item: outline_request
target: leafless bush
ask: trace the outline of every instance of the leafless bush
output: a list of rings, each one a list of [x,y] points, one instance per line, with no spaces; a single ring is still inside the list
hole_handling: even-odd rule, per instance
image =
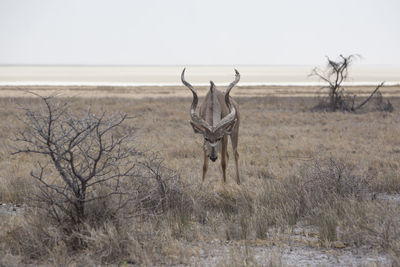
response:
[[[349,202],[356,203],[362,203],[370,198],[372,187],[371,185],[372,179],[367,173],[362,175],[357,172],[356,166],[347,163],[343,160],[339,160],[331,157],[327,159],[315,159],[312,164],[306,167],[301,171],[300,176],[304,182],[303,186],[305,194],[305,218],[310,224],[318,227],[321,241],[333,241],[337,240],[338,234],[337,227],[342,224],[348,219],[347,207]],[[366,217],[367,207],[365,204],[357,212],[353,213],[350,220],[360,220],[362,217]]]
[[[8,233],[9,247],[15,250],[23,250],[25,259],[34,259],[49,255],[53,248],[62,245],[66,247],[66,252],[82,248],[89,249],[93,247],[100,249],[113,249],[104,253],[102,262],[113,262],[112,258],[119,255],[128,255],[126,246],[139,246],[136,239],[143,235],[141,231],[134,232],[123,226],[134,222],[139,223],[166,213],[178,210],[189,214],[193,207],[192,199],[188,194],[186,186],[181,180],[178,173],[165,167],[162,160],[157,153],[141,153],[135,147],[135,141],[132,137],[134,133],[122,124],[128,119],[127,115],[119,114],[107,116],[104,112],[97,116],[89,109],[83,114],[75,114],[66,102],[60,101],[53,97],[39,97],[44,105],[38,110],[24,108],[25,115],[20,118],[25,126],[16,137],[17,146],[13,154],[25,153],[36,157],[38,168],[30,173],[36,187],[34,195],[28,197],[35,203],[26,211],[24,227],[17,227]],[[123,241],[124,234],[130,234],[127,242]]]
[[[163,163],[163,159],[156,153],[152,153],[149,155],[145,155],[137,160],[137,167],[140,171],[140,175],[137,175],[134,185],[137,190],[141,205],[141,210],[146,210],[150,209],[152,212],[161,213],[171,210],[182,209],[186,212],[191,212],[193,208],[193,198],[189,194],[187,187],[189,186],[184,183],[177,172],[166,167]]]
[[[311,76],[316,76],[323,81],[328,83],[328,86],[322,88],[328,88],[328,97],[323,97],[319,99],[319,103],[313,108],[314,110],[337,111],[349,111],[353,112],[359,109],[369,102],[384,84],[383,82],[377,86],[367,98],[360,103],[356,104],[356,95],[351,95],[346,93],[342,83],[348,78],[349,67],[357,56],[358,55],[350,55],[346,57],[340,54],[340,60],[334,61],[327,57],[328,64],[325,70],[322,70],[318,68],[314,68],[310,75]],[[377,103],[377,109],[391,112],[393,108],[389,101],[383,104],[383,100],[381,103]]]
[[[138,177],[136,161],[131,159],[138,154],[131,142],[132,133],[122,131],[122,123],[127,119],[127,115],[116,114],[108,117],[103,113],[99,115],[93,114],[89,108],[85,114],[74,115],[69,111],[67,103],[57,101],[52,97],[40,97],[43,102],[44,107],[37,111],[25,107],[25,116],[22,120],[26,127],[18,133],[16,140],[20,145],[13,154],[24,153],[34,155],[38,158],[36,171],[32,171],[31,175],[38,183],[39,192],[33,198],[48,208],[51,218],[61,223],[65,214],[73,224],[82,223],[87,217],[89,212],[84,209],[92,202],[104,200],[111,197],[116,203],[116,207],[110,210],[104,209],[102,214],[107,217],[111,216],[133,199],[137,199],[137,191],[128,185],[132,177]]]
[[[356,173],[355,166],[348,163],[341,159],[336,159],[331,157],[326,159],[315,159],[312,164],[308,165],[302,169],[300,174],[304,182],[303,186],[305,191],[309,196],[310,205],[315,205],[324,201],[332,201],[337,197],[345,198],[346,197],[355,197],[361,199],[369,192],[370,188],[371,178],[367,175],[360,175]]]
[[[363,201],[371,190],[370,181],[371,177],[367,175],[359,175],[356,170],[355,166],[334,158],[323,159],[317,158],[308,163],[304,164],[296,175],[289,176],[280,180],[266,180],[263,185],[260,195],[257,197],[254,209],[253,226],[256,232],[256,236],[261,238],[265,237],[271,227],[283,227],[286,225],[294,225],[301,220],[305,220],[314,226],[318,227],[322,241],[332,241],[336,239],[337,233],[336,228],[343,217],[342,213],[343,209],[340,205],[341,201],[346,201],[350,199],[356,199]]]
[[[25,117],[21,118],[26,127],[18,133],[16,140],[19,144],[14,154],[25,153],[32,155],[38,155],[37,170],[31,172],[31,176],[36,180],[39,191],[32,199],[40,203],[40,207],[45,209],[51,218],[61,224],[67,217],[72,224],[78,224],[89,220],[101,222],[115,216],[119,212],[123,212],[126,216],[141,215],[147,212],[158,213],[164,212],[170,206],[177,206],[176,195],[183,196],[178,192],[173,192],[178,189],[179,177],[174,171],[166,169],[157,154],[145,155],[134,148],[133,132],[122,124],[128,119],[127,115],[115,114],[107,117],[104,112],[99,115],[94,114],[89,108],[85,114],[72,115],[66,102],[61,102],[52,97],[40,97],[44,107],[37,111],[25,107]]]

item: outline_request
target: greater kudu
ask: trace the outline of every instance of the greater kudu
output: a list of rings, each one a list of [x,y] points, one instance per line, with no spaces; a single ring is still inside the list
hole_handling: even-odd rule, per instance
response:
[[[181,76],[182,83],[189,88],[193,95],[193,99],[190,110],[191,124],[195,133],[204,135],[204,143],[203,147],[204,153],[204,159],[202,179],[204,181],[208,166],[208,158],[215,162],[220,151],[221,155],[221,165],[223,173],[223,181],[226,182],[226,164],[228,136],[230,134],[234,154],[236,171],[236,183],[240,184],[238,161],[239,155],[237,151],[240,117],[238,105],[229,95],[232,88],[240,81],[240,73],[235,69],[236,74],[235,79],[228,87],[225,92],[217,90],[214,83],[210,81],[211,86],[206,96],[199,109],[199,116],[195,113],[198,102],[197,92],[191,84],[184,79],[185,69],[183,69]]]

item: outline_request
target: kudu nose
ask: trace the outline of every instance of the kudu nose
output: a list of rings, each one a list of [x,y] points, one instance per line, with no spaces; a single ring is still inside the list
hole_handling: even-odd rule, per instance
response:
[[[216,161],[218,157],[210,157],[210,158],[214,163]]]

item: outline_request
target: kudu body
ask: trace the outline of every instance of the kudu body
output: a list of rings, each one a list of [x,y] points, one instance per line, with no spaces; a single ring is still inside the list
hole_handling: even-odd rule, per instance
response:
[[[238,162],[239,155],[237,151],[240,117],[238,105],[229,95],[232,88],[240,81],[240,73],[235,69],[236,76],[234,81],[228,87],[225,92],[217,90],[214,83],[210,80],[210,89],[206,95],[204,100],[199,108],[199,116],[195,113],[198,102],[198,98],[197,93],[193,86],[184,79],[185,68],[181,76],[182,83],[191,90],[193,95],[193,99],[190,111],[191,118],[190,122],[193,128],[195,133],[203,135],[204,139],[203,152],[204,150],[204,158],[202,179],[204,182],[208,167],[208,158],[215,162],[218,157],[219,152],[221,156],[221,164],[223,175],[223,181],[226,182],[226,175],[228,134],[230,136],[234,155],[236,171],[236,182],[240,185],[240,179],[239,175]]]

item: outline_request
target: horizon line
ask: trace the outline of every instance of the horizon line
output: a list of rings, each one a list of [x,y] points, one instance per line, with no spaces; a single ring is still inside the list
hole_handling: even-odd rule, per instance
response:
[[[326,62],[322,63],[317,63],[299,64],[293,63],[295,64],[6,64],[0,64],[0,67],[182,67],[186,66],[197,67],[230,67],[234,66],[243,67],[263,67],[286,66],[315,66],[326,65]],[[400,67],[400,63],[396,64],[390,63],[391,64],[381,63],[361,63],[357,64],[353,64],[352,66],[356,65],[371,66],[396,66]]]
[[[19,82],[4,82],[0,81],[0,87],[3,86],[17,87],[18,86],[58,86],[62,87],[66,86],[89,87],[99,86],[122,87],[156,87],[169,86],[180,87],[185,85],[178,83],[143,83],[127,82],[123,83],[119,82],[55,82],[41,81]],[[327,84],[323,82],[247,82],[236,85],[237,87],[264,86],[279,86],[277,87],[286,86],[327,86]],[[342,85],[347,86],[375,86],[381,83],[379,82],[364,81],[362,82],[343,82]],[[390,81],[388,82],[384,82],[384,86],[400,86],[400,81]],[[209,86],[209,83],[192,83],[193,86]],[[216,86],[228,86],[230,83],[215,83]]]

